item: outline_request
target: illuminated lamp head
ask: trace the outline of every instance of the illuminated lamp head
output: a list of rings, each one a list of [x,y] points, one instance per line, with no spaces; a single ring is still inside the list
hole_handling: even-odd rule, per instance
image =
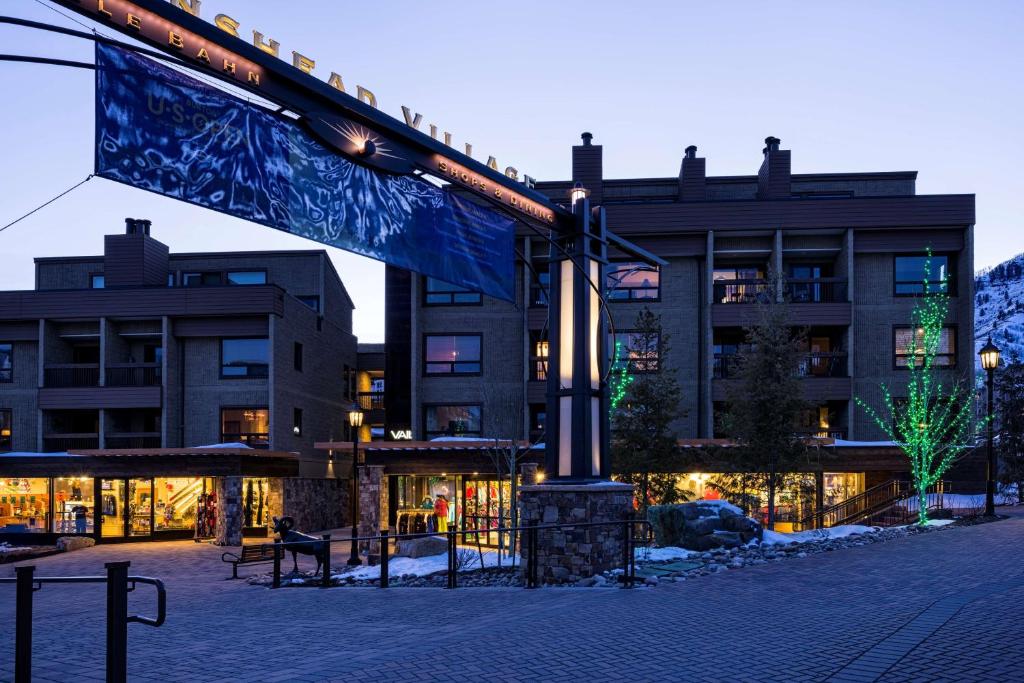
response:
[[[377,147],[375,143],[369,138],[362,138],[356,142],[356,150],[360,157],[369,157],[376,153]]]
[[[589,195],[589,191],[583,187],[582,182],[576,181],[570,191],[570,198],[572,206],[575,206],[577,202],[585,198]]]

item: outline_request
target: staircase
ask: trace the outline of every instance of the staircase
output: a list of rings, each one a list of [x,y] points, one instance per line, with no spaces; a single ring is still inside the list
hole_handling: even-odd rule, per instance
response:
[[[910,482],[896,479],[891,479],[883,483],[870,488],[859,494],[811,515],[798,522],[795,527],[800,530],[855,524],[879,526],[888,526],[911,523],[917,516],[917,512],[906,505],[900,504],[916,498]],[[948,482],[940,481],[928,489],[927,493],[935,496],[935,504],[929,506],[929,510],[943,507],[942,494],[948,491]]]

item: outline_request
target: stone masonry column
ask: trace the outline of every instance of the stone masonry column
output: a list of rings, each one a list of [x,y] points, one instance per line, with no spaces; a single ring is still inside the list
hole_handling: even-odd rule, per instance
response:
[[[534,463],[522,463],[520,466],[521,482],[521,486],[531,486],[537,483],[538,464]]]
[[[520,525],[527,526],[534,522],[541,525],[593,522],[622,522],[633,517],[633,486],[619,482],[603,481],[587,484],[534,484],[520,488]],[[538,534],[538,562],[539,578],[542,583],[570,583],[623,565],[626,529],[624,524],[602,526],[540,530]],[[528,566],[529,546],[523,535],[521,568]]]
[[[359,519],[358,530],[359,536],[372,536],[379,535],[382,529],[386,526],[387,514],[387,494],[385,489],[386,483],[383,466],[372,466],[362,465],[359,470],[358,492],[359,500]],[[366,551],[371,564],[375,563],[375,559],[380,555],[379,542],[360,542],[360,552]]]
[[[238,476],[216,477],[217,508],[216,517],[215,544],[223,546],[238,546],[242,544],[242,478]]]

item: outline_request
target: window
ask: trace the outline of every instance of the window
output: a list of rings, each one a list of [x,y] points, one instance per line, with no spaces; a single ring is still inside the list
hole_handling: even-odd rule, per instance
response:
[[[547,306],[548,302],[547,296],[550,284],[550,275],[548,271],[546,262],[542,263],[534,262],[534,268],[537,272],[535,276],[533,272],[529,273],[530,281],[531,285],[530,290],[530,301],[529,305],[532,307],[540,307]]]
[[[294,369],[300,373],[303,369],[303,346],[300,342],[295,342],[293,355]]]
[[[221,408],[221,443],[243,443],[253,448],[261,448],[265,449],[269,447],[269,409],[261,407],[254,408]]]
[[[44,533],[49,532],[50,488],[50,480],[46,478],[9,478],[5,476],[0,482],[0,528],[5,528],[6,532],[21,532]]]
[[[425,280],[424,301],[425,305],[473,305],[482,303],[482,297],[480,293],[471,291],[466,288],[444,282],[428,276]]]
[[[607,266],[605,279],[608,300],[616,301],[643,300],[651,300],[658,299],[660,295],[660,272],[657,266],[636,262],[612,263]]]
[[[154,518],[156,530],[191,530],[195,528],[197,513],[205,492],[214,490],[214,479],[184,478],[154,478]],[[243,496],[244,503],[249,496]],[[243,495],[246,490],[243,483]]]
[[[227,285],[261,285],[266,284],[266,271],[231,271],[226,274]]]
[[[320,311],[320,297],[317,295],[304,295],[295,297],[301,302],[315,311],[319,313]]]
[[[626,332],[617,332],[609,345],[609,357],[612,357],[616,345],[618,345],[620,358],[628,362],[628,370],[635,373],[652,372],[658,371],[659,367],[658,363],[660,346],[660,334],[656,333]]]
[[[13,345],[10,343],[0,343],[0,382],[8,383],[13,381]]]
[[[181,282],[184,287],[212,286],[221,284],[221,274],[218,272],[192,272],[188,273],[183,273]]]
[[[894,330],[894,361],[897,368],[909,366],[912,347],[917,358],[917,365],[921,364],[924,351],[924,333],[922,328],[917,328],[916,333],[912,327],[901,327]],[[956,363],[956,331],[954,327],[944,327],[941,331],[941,335],[937,343],[934,361],[934,367],[954,367]]]
[[[95,289],[101,289],[105,287],[105,276],[102,274],[90,274],[90,288]]]
[[[457,405],[455,406],[425,406],[424,411],[424,431],[427,439],[440,436],[481,436],[481,407],[477,405]]]
[[[293,408],[293,434],[296,436],[301,436],[302,434],[303,410],[300,408]]]
[[[174,287],[175,285],[175,275],[173,272],[169,272],[171,273],[168,273],[167,282],[167,286],[170,287]]]
[[[95,508],[93,478],[80,477],[57,477],[52,480],[54,516],[52,532],[62,534],[94,534],[94,516]]]
[[[8,409],[6,410],[0,410],[0,451],[8,451],[12,450],[12,411]]]
[[[721,267],[713,269],[714,293],[714,303],[756,303],[767,291],[767,285],[764,280],[765,276],[765,271],[763,267],[758,265],[744,266]]]
[[[479,374],[481,370],[481,335],[426,335],[425,340],[425,375]]]
[[[545,380],[547,376],[549,343],[546,337],[546,334],[540,331],[531,331],[530,362],[530,379],[537,381]]]
[[[945,292],[951,295],[954,294],[954,283],[952,275],[952,259],[950,255],[935,254],[929,259],[928,255],[905,256],[895,256],[894,261],[894,295],[899,296],[916,296],[931,293]],[[929,267],[926,273],[926,263]]]
[[[252,339],[221,339],[221,378],[249,377],[267,377],[269,364],[268,341],[265,337]]]
[[[544,434],[546,426],[546,404],[530,404],[529,408],[530,414],[530,439],[533,440],[540,438]]]

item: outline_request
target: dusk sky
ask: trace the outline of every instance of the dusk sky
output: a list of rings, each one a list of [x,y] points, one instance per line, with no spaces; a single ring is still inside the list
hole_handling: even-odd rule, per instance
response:
[[[793,154],[793,173],[919,170],[917,193],[977,193],[976,270],[1024,252],[1024,185],[1019,167],[1024,153],[1021,113],[1024,109],[1024,3],[1008,2],[689,3],[685,2],[412,2],[341,3],[322,0],[202,0],[202,19],[225,12],[240,22],[243,37],[255,29],[280,42],[283,56],[296,50],[316,60],[315,75],[341,74],[350,93],[360,84],[374,92],[383,111],[400,119],[403,104],[454,135],[457,146],[470,141],[479,160],[490,156],[538,179],[566,179],[570,172],[570,149],[585,129],[604,147],[605,177],[661,177],[677,175],[684,147],[695,143],[710,175],[753,174],[759,166],[764,137],[775,134]],[[80,189],[0,234],[0,291],[33,287],[33,257],[101,253],[103,234],[121,231],[126,216],[153,220],[153,235],[176,251],[321,248],[316,243],[94,177]],[[86,177],[93,168],[93,73],[84,70],[38,65],[1,63],[0,82],[4,94],[1,226]],[[355,331],[362,341],[383,341],[383,265],[328,247],[356,306]],[[0,25],[3,52],[92,61],[92,42]],[[4,14],[82,29],[37,0],[4,0]]]

